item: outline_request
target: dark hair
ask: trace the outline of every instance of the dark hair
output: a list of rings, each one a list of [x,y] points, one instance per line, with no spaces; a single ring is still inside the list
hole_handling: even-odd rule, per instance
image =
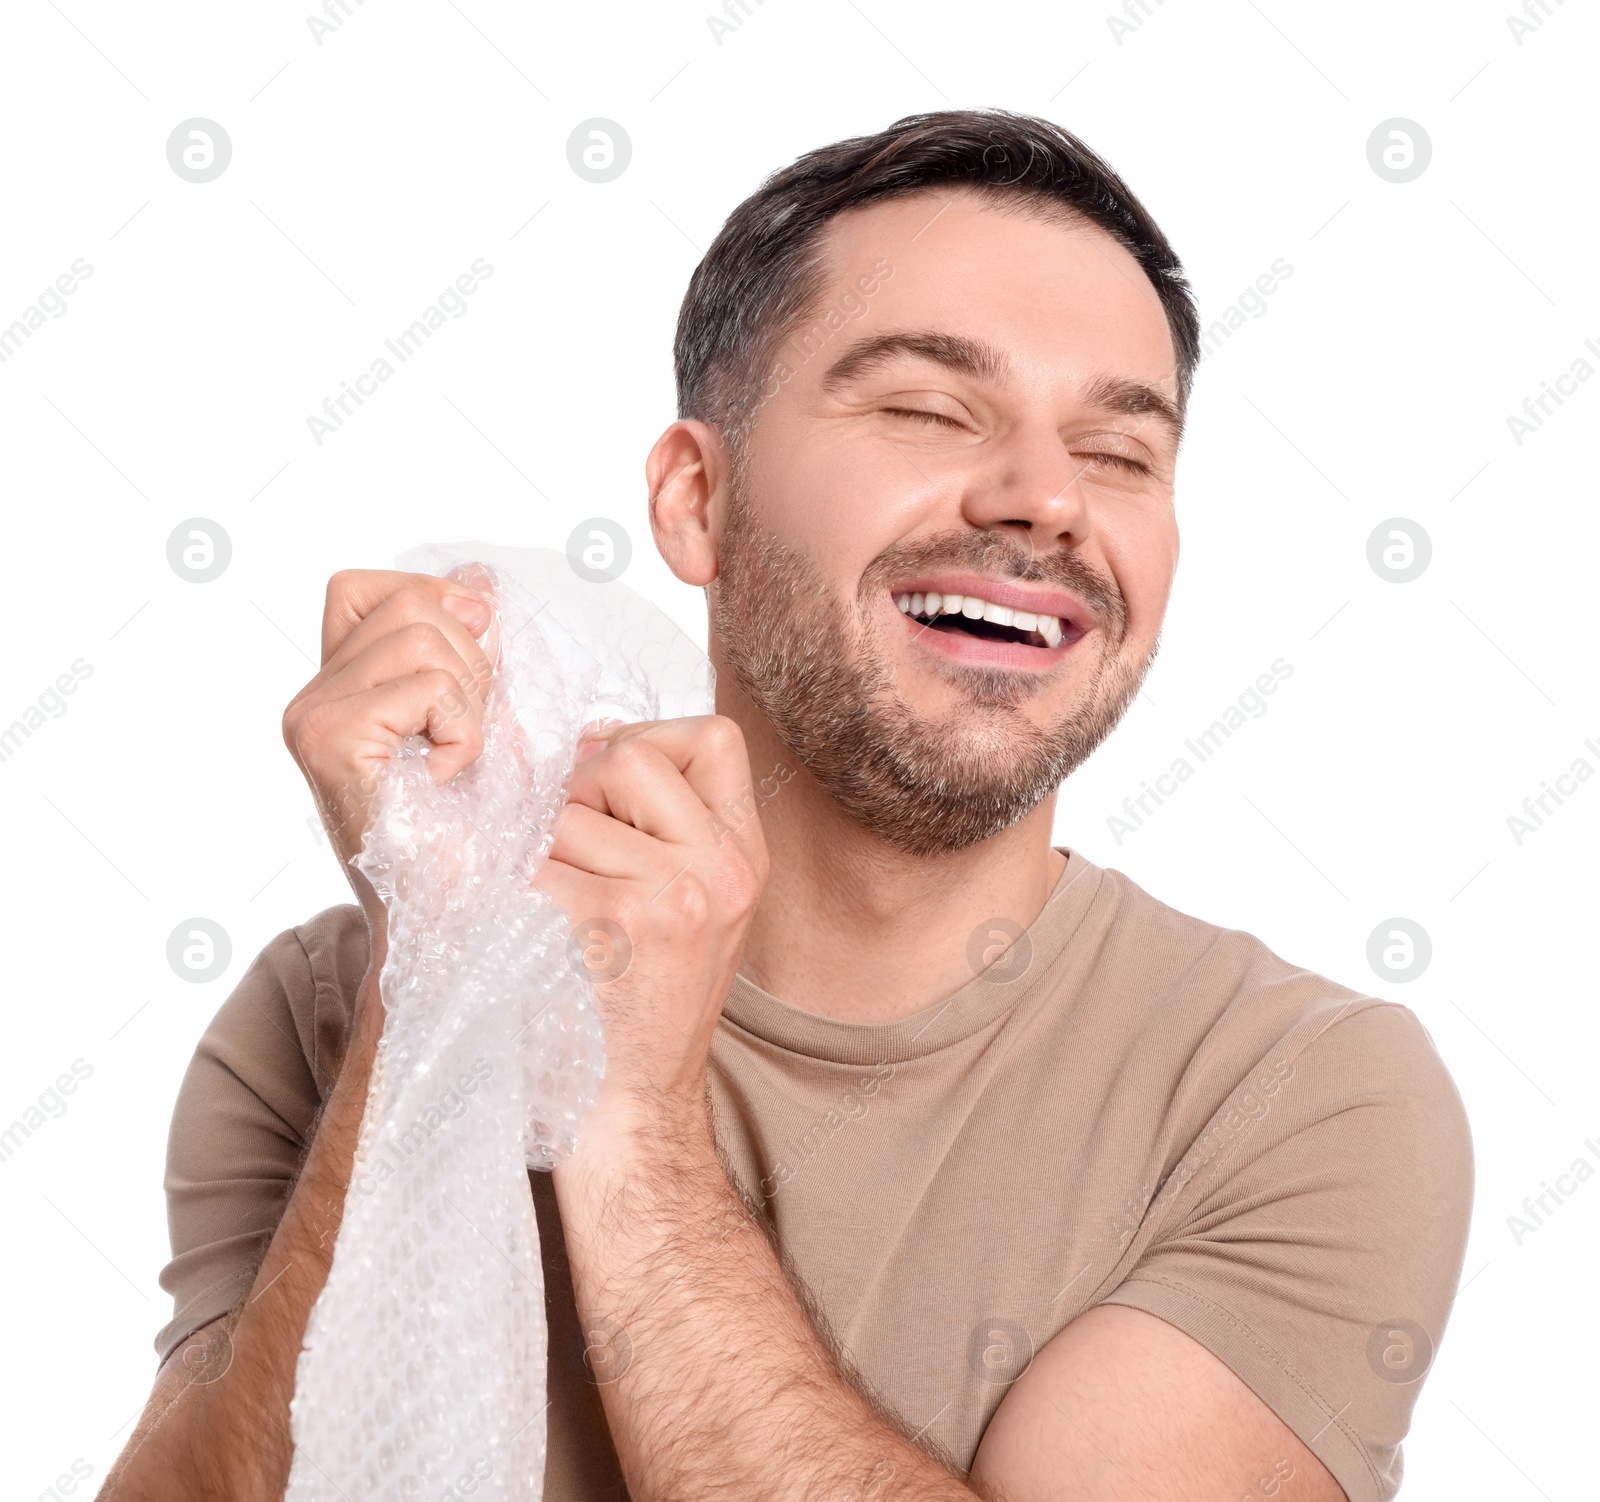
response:
[[[679,416],[711,422],[740,450],[760,399],[768,357],[814,309],[826,270],[822,236],[829,220],[846,209],[943,187],[964,188],[1022,202],[1023,207],[1075,216],[1106,231],[1138,260],[1164,307],[1176,356],[1179,408],[1185,404],[1199,356],[1199,317],[1181,264],[1161,230],[1117,174],[1079,139],[1049,120],[997,110],[934,112],[906,117],[884,131],[813,150],[772,175],[731,213],[691,278],[679,315],[674,348]]]

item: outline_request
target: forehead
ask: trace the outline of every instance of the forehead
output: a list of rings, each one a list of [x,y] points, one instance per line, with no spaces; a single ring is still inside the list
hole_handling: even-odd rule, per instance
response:
[[[1171,394],[1175,391],[1175,355],[1164,310],[1149,279],[1132,254],[1097,225],[959,189],[924,192],[847,211],[831,221],[825,233],[824,301],[832,306],[851,294],[868,305],[848,326],[852,341],[892,327],[932,329],[976,338],[1003,348],[1015,378],[1028,383],[1085,385],[1112,375],[1143,381]],[[863,274],[877,285],[864,299],[859,290]]]

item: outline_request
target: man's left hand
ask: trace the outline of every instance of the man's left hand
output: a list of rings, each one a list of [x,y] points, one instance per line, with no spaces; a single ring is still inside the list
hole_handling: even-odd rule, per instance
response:
[[[605,1029],[607,1061],[594,1123],[636,1124],[666,1111],[703,1112],[708,1048],[770,868],[766,847],[753,807],[750,766],[741,730],[733,720],[715,715],[586,730],[550,855],[533,880],[568,912],[577,942],[593,954],[591,973]]]

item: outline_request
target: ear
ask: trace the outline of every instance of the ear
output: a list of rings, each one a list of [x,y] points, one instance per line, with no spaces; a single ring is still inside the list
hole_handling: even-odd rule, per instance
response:
[[[709,424],[695,420],[680,420],[669,426],[653,446],[646,461],[651,529],[659,552],[678,579],[695,587],[707,585],[717,576],[719,542],[726,514],[726,487],[730,466],[729,454],[721,435]]]

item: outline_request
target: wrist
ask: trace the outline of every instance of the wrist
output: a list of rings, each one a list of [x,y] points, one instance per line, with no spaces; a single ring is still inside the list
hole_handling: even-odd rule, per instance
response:
[[[660,1181],[662,1175],[679,1179],[697,1163],[718,1164],[708,1102],[703,1090],[695,1094],[626,1087],[601,1090],[601,1099],[582,1121],[574,1154],[553,1171],[557,1192],[583,1184],[612,1194],[625,1186]]]
[[[669,1091],[647,1086],[629,1086],[617,1081],[603,1082],[599,1100],[581,1124],[577,1152],[624,1159],[661,1158],[672,1159],[712,1143],[709,1103],[702,1080],[698,1087]]]

